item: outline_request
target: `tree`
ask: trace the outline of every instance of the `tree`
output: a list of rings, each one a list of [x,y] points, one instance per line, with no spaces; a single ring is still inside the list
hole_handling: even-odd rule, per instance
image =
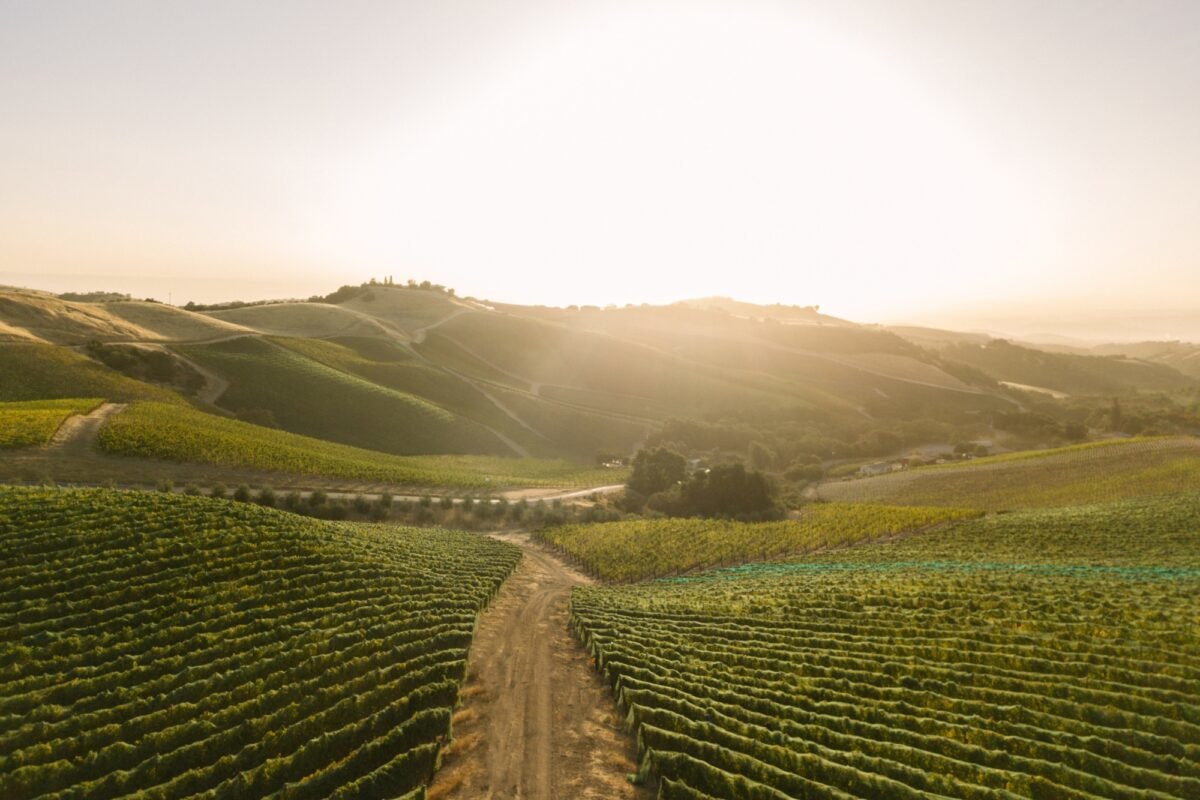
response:
[[[1111,431],[1118,432],[1123,429],[1123,414],[1118,398],[1113,398],[1109,414],[1109,426]]]
[[[686,514],[697,514],[703,516],[742,517],[758,517],[777,516],[779,512],[775,489],[768,477],[758,470],[747,470],[743,464],[737,463],[717,466],[696,474],[683,486],[680,511]]]
[[[668,489],[680,483],[686,477],[686,460],[679,453],[665,447],[657,447],[651,450],[640,449],[633,459],[632,471],[627,483],[627,488],[643,496],[648,496]]]

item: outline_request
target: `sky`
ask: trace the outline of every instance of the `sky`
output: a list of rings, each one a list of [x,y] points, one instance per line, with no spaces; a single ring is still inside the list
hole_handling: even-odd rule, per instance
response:
[[[774,2],[766,0],[304,2],[0,0],[0,282],[58,291],[113,290],[175,302],[306,296],[375,277],[427,279],[496,301],[550,304],[658,303],[709,295],[805,305],[857,320],[941,323],[982,330],[1008,322],[1064,332],[1068,321],[1144,319],[1155,336],[1169,336],[1200,310],[1200,2],[914,0]]]

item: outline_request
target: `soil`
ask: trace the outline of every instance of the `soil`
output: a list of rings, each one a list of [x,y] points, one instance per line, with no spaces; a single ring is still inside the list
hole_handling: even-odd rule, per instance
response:
[[[593,582],[529,540],[528,534],[493,534],[523,548],[525,557],[479,621],[461,707],[455,716],[454,739],[443,755],[443,764],[429,790],[429,800],[528,800],[649,798],[650,793],[629,783],[627,776],[635,771],[635,749],[611,696],[584,649],[570,634],[567,623],[567,605],[571,587]]]
[[[49,443],[48,450],[57,455],[74,455],[87,454],[91,449],[104,423],[112,416],[124,410],[127,405],[115,403],[104,403],[86,415],[72,415],[63,421]]]

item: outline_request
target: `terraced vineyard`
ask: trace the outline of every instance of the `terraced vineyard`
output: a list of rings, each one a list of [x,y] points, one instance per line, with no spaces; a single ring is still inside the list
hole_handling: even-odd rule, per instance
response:
[[[0,489],[0,739],[0,798],[241,797],[331,798],[419,796],[447,734],[477,616],[521,556],[515,547],[463,533],[326,524],[250,506],[193,498],[94,490]]]
[[[534,537],[580,563],[587,570],[606,579],[622,581],[665,576],[716,566],[784,558],[822,549],[841,547],[977,516],[979,512],[962,509],[835,504],[814,504],[805,508],[798,519],[766,523],[748,523],[718,520],[690,519],[637,519],[618,522],[554,527],[535,532]]]
[[[495,489],[536,486],[570,488],[622,481],[624,472],[587,469],[565,461],[471,456],[396,456],[329,442],[212,415],[183,407],[152,403],[137,403],[110,420],[100,432],[98,446],[109,454],[261,469],[289,473],[381,482],[402,485]]]
[[[963,505],[990,510],[1069,506],[1117,499],[1194,490],[1200,483],[1200,439],[1179,437],[1124,440],[1086,444],[1053,450],[1018,453],[974,460],[964,464],[920,468],[870,478],[822,484],[819,491],[822,498],[839,502],[956,506]]]
[[[104,401],[94,399],[71,399],[0,403],[0,449],[21,447],[40,446],[47,444],[65,419],[75,414],[86,414]]]
[[[1192,798],[1200,796],[1200,551],[1199,500],[1188,498],[1035,514],[962,523],[950,529],[784,564],[749,566],[628,586],[576,588],[572,596],[571,621],[625,710],[637,736],[643,777],[659,777],[661,798],[973,798]],[[1076,527],[1088,531],[1079,540],[1045,546]],[[948,557],[970,541],[960,561]]]

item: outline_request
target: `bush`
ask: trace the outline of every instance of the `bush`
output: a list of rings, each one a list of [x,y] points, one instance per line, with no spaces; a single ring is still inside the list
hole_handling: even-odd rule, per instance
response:
[[[275,491],[269,487],[264,487],[259,491],[256,501],[258,504],[269,507],[275,507],[277,500]]]
[[[172,481],[168,479],[160,479],[156,484],[156,490],[165,493],[169,493],[173,491],[174,485]]]
[[[233,497],[234,500],[240,502],[248,502],[251,498],[251,488],[245,484],[240,484],[234,492]]]
[[[222,484],[218,483],[213,486],[210,490],[210,497],[218,499],[222,499],[226,497],[227,493],[226,487]]]

